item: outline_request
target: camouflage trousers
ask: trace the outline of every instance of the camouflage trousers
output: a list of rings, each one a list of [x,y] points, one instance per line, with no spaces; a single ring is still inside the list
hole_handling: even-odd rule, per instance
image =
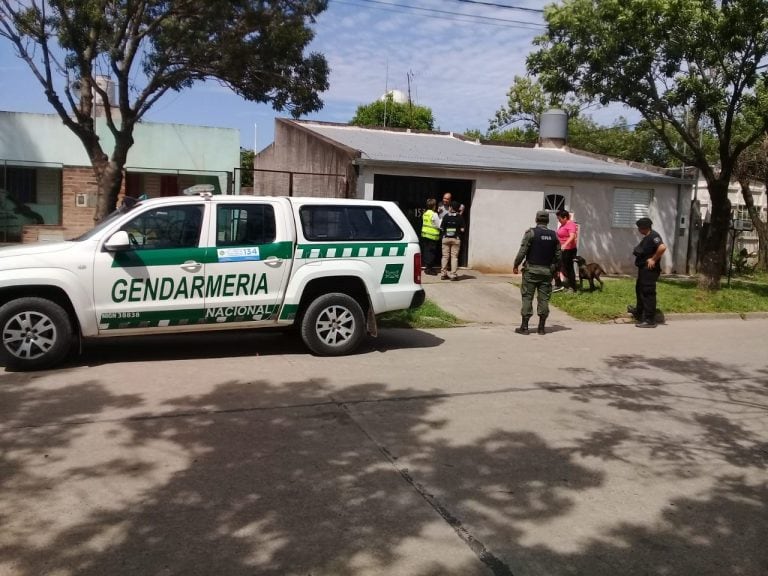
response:
[[[522,304],[521,315],[525,318],[530,318],[533,314],[533,302],[534,294],[537,294],[537,314],[546,318],[549,314],[549,302],[552,289],[552,281],[553,275],[551,270],[547,268],[537,266],[524,269],[521,287]]]

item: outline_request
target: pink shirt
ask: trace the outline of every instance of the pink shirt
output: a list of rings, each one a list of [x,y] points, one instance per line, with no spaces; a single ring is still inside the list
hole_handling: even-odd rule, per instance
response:
[[[576,243],[578,232],[578,227],[576,223],[569,219],[565,224],[561,225],[557,230],[557,236],[561,244],[561,249],[565,250],[568,249],[573,249],[577,247],[577,243]],[[567,239],[571,234],[575,234],[573,241],[569,244],[567,244]]]

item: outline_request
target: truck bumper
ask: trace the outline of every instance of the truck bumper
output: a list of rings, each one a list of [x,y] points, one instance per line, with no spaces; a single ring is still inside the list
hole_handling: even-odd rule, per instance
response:
[[[425,290],[421,289],[414,293],[409,308],[414,309],[420,307],[424,303],[425,299]]]

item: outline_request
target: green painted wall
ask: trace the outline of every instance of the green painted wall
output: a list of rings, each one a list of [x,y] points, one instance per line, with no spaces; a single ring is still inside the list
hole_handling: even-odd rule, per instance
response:
[[[240,136],[236,129],[145,122],[138,125],[134,133],[135,143],[130,151],[126,168],[138,171],[232,171],[239,166]],[[89,166],[90,162],[81,142],[62,122],[57,115],[23,113],[0,111],[0,160],[60,164],[74,166]],[[105,151],[110,154],[115,142],[103,119],[99,119],[97,129]]]

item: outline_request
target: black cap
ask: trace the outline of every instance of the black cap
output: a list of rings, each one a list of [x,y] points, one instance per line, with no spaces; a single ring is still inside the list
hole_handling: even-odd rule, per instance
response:
[[[647,229],[651,229],[653,223],[651,219],[646,217],[642,217],[644,218],[641,218],[636,221],[636,225],[638,228]]]

